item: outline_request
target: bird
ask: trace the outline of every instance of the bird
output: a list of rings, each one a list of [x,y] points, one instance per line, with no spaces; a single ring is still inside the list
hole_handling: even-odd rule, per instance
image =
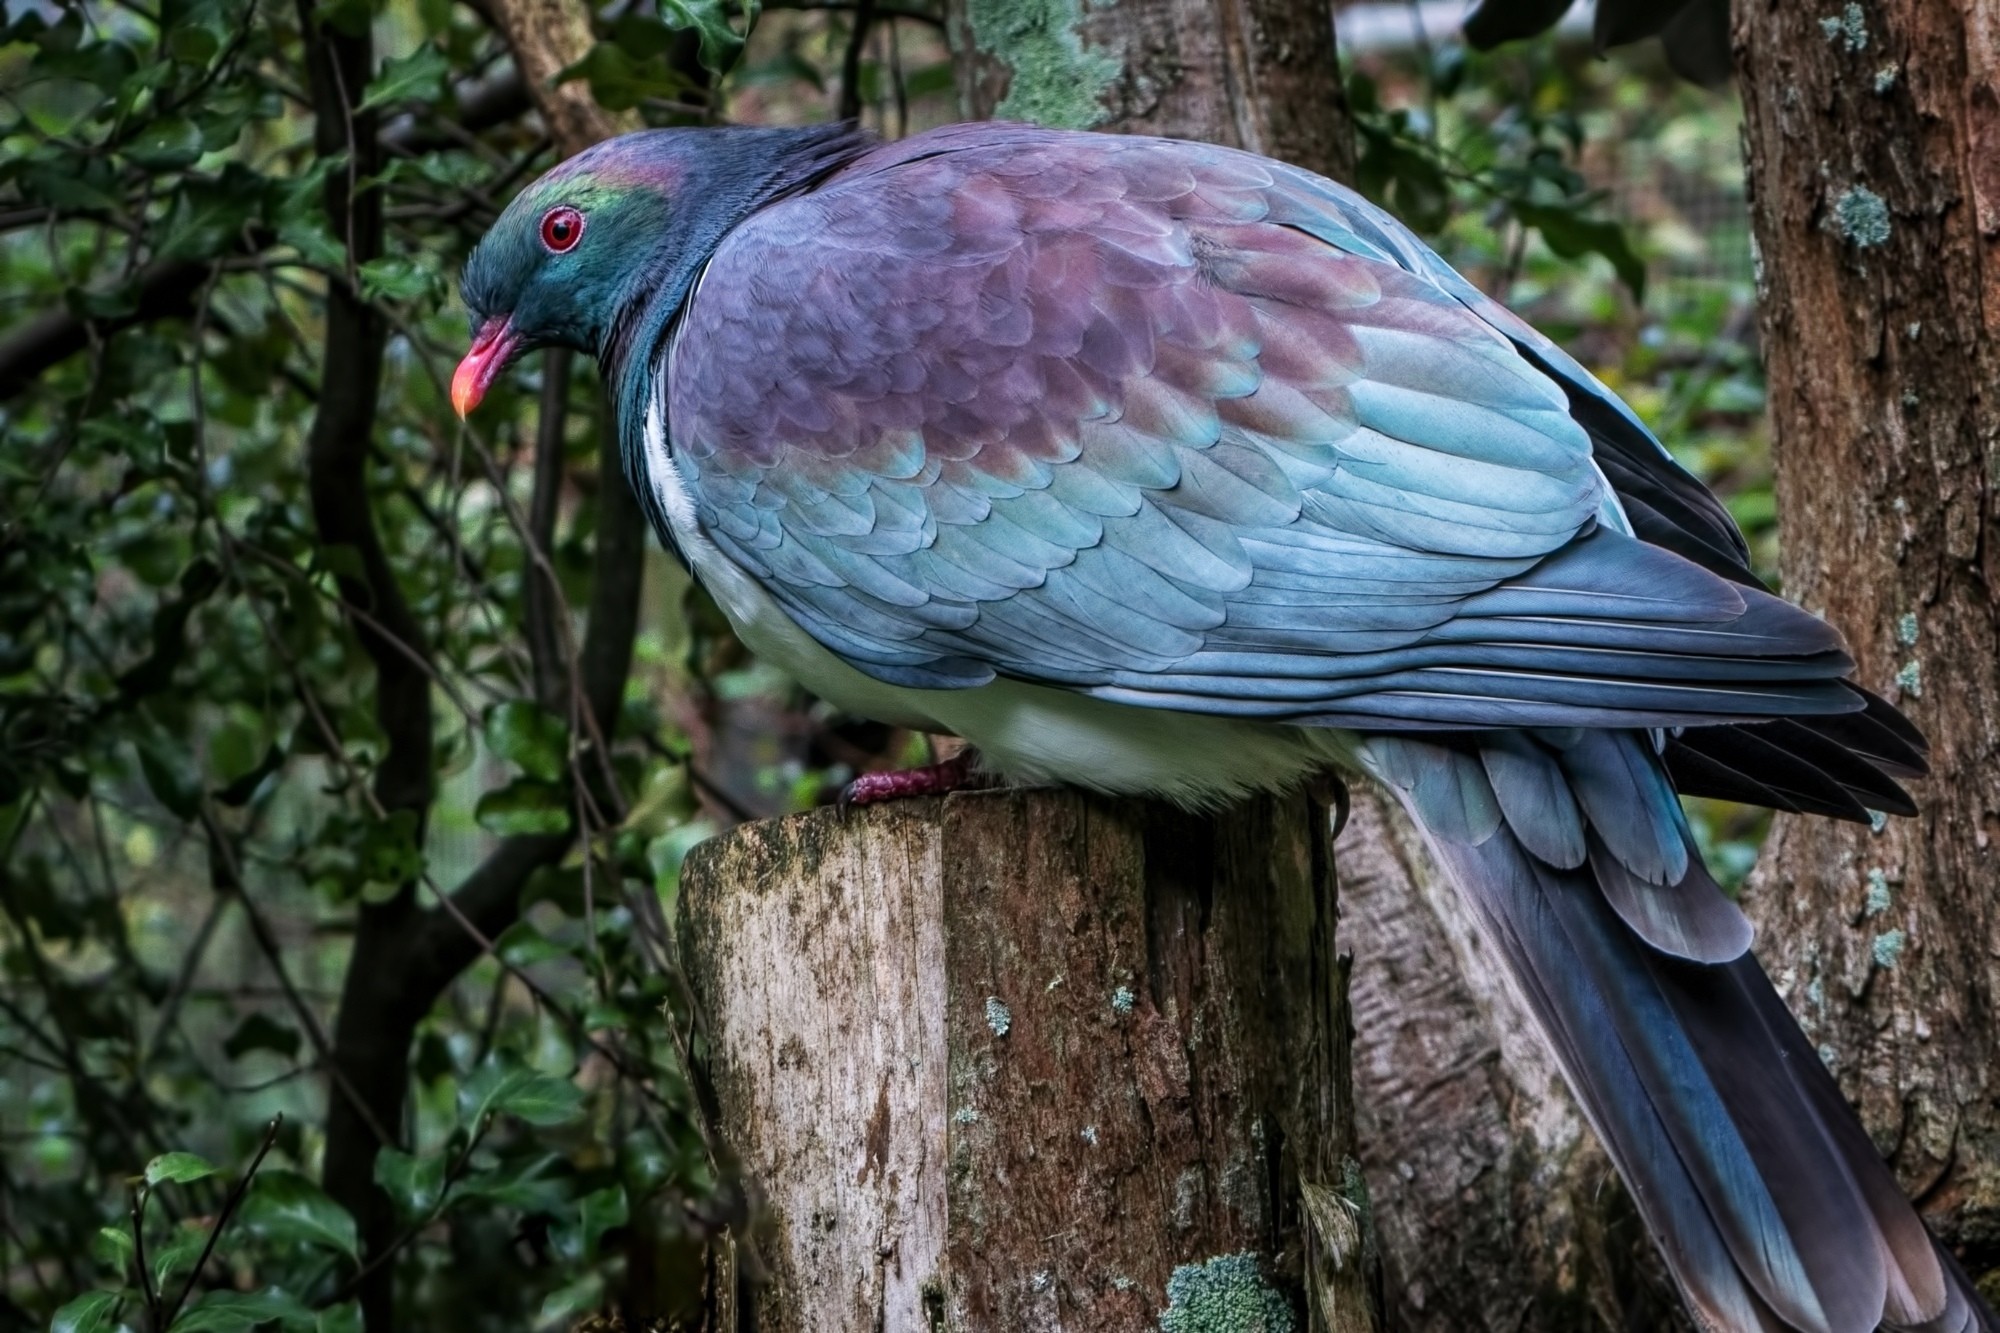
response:
[[[1718,1333],[1996,1330],[1995,1318],[1950,1254],[1931,1237],[1751,951],[1752,926],[1703,865],[1678,795],[1713,796],[1854,820],[1916,811],[1899,781],[1925,772],[1922,733],[1860,684],[1839,632],[1760,583],[1728,511],[1573,357],[1471,284],[1391,216],[1330,179],[1253,153],[1195,142],[979,122],[882,142],[851,125],[647,130],[606,141],[557,165],[510,202],[466,261],[461,286],[473,337],[450,391],[463,417],[524,350],[564,346],[597,357],[610,395],[624,470],[658,534],[711,593],[748,648],[845,712],[965,740],[984,774],[1213,807],[1343,770],[1373,777],[1406,808],[1525,999],[1699,1323]],[[943,788],[964,770],[903,774],[872,796]]]

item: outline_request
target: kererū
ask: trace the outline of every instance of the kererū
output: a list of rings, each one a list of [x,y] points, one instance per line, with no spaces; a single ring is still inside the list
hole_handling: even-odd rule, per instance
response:
[[[1749,949],[1752,928],[1701,864],[1676,791],[1854,819],[1914,809],[1894,778],[1924,771],[1924,740],[1892,707],[1846,679],[1852,665],[1835,630],[1765,590],[1726,511],[1580,363],[1466,282],[1397,221],[1332,181],[1264,157],[1209,145],[984,123],[881,144],[849,127],[645,131],[603,143],[561,164],[517,196],[467,262],[462,285],[476,333],[452,386],[464,414],[520,351],[559,345],[595,354],[609,383],[629,478],[663,540],[692,568],[754,651],[845,711],[967,740],[993,774],[1213,806],[1343,766],[1373,775],[1403,802],[1512,973],[1701,1323],[1731,1333],[1995,1330],[1997,1321],[1921,1223]]]

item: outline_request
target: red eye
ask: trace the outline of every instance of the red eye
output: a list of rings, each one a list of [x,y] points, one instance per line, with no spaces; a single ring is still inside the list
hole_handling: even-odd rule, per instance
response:
[[[583,234],[585,223],[584,216],[573,207],[560,206],[550,210],[542,219],[540,229],[541,240],[551,252],[560,254],[571,250],[578,242]]]

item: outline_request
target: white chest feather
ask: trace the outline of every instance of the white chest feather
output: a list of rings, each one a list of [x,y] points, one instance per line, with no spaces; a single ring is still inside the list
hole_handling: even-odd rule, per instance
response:
[[[1152,794],[1197,807],[1224,803],[1251,792],[1290,786],[1347,752],[1343,734],[1109,703],[1074,692],[1005,679],[965,690],[923,690],[887,684],[854,669],[810,636],[755,579],[720,550],[700,528],[695,504],[671,450],[658,386],[648,405],[644,434],[646,474],[681,551],[748,648],[845,712],[896,725],[962,737],[979,750],[985,766],[1007,779],[1029,783],[1061,782],[1121,794]]]

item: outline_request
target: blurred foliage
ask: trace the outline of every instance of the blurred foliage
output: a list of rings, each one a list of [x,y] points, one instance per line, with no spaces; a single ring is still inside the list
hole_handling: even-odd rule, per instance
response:
[[[710,604],[657,552],[648,556],[636,653],[609,751],[597,750],[573,698],[531,644],[531,592],[554,584],[556,667],[572,666],[592,592],[604,472],[596,381],[537,358],[498,387],[473,427],[454,422],[443,389],[465,338],[450,275],[500,205],[551,158],[483,5],[434,0],[12,0],[0,38],[0,967],[0,1329],[357,1330],[356,1291],[386,1265],[405,1328],[550,1329],[615,1306],[638,1328],[691,1315],[709,1279],[705,1244],[737,1205],[708,1146],[685,1059],[693,1038],[664,932],[686,849],[719,825],[824,799],[853,771],[921,754],[922,740],[832,715],[744,653]],[[1716,229],[1687,223],[1686,199],[1739,187],[1729,104],[1540,42],[1489,56],[1417,49],[1352,71],[1368,187],[1425,230],[1452,261],[1579,353],[1729,500],[1770,568],[1771,516],[1747,262],[1714,264]],[[743,11],[704,0],[605,9],[597,48],[566,74],[653,123],[823,120],[846,102],[891,136],[952,118],[940,25],[919,6],[886,11],[858,44],[847,12],[766,4],[746,43]],[[363,914],[405,896],[428,916],[520,837],[555,840],[492,941],[413,1021],[409,1100],[372,1172],[391,1203],[388,1232],[372,1237],[338,1202],[355,1184],[324,1178],[332,1102],[347,1095],[329,1060],[345,1005],[390,980],[350,968]],[[307,486],[309,425],[350,386],[322,383],[331,290],[353,289],[388,327],[380,410],[366,439],[365,498],[417,628],[436,721],[426,813],[386,809],[371,786],[390,754],[376,711],[378,672],[354,626],[375,623],[341,591],[368,573],[356,548],[322,541]],[[333,32],[370,33],[382,59],[351,100],[379,115],[385,165],[354,186],[380,198],[387,240],[359,259],[322,197],[353,159],[316,146],[301,15]],[[1757,827],[1716,809],[1699,826],[1728,867],[1746,862]],[[23,356],[59,336],[73,340],[10,381]]]
[[[354,1330],[364,1267],[392,1264],[402,1327],[474,1330],[565,1327],[584,1311],[619,1305],[640,1325],[691,1313],[703,1293],[703,1244],[728,1211],[683,1064],[689,1023],[661,936],[686,848],[723,822],[815,801],[894,739],[805,714],[794,690],[748,659],[664,557],[649,554],[637,655],[603,782],[570,710],[541,693],[529,646],[530,511],[547,499],[562,644],[583,636],[602,488],[595,373],[579,368],[548,434],[537,408],[550,362],[531,360],[462,428],[443,393],[465,335],[451,274],[510,191],[553,160],[484,8],[427,0],[157,0],[56,5],[32,0],[7,11],[0,58],[0,362],[67,313],[86,321],[80,347],[0,404],[0,1250],[0,1329]],[[406,1115],[373,1168],[394,1209],[386,1256],[371,1257],[325,1169],[339,1012],[374,977],[349,975],[358,911],[408,893],[429,915],[515,834],[572,834],[590,833],[531,876],[495,942],[416,1023]],[[353,285],[390,330],[364,481],[387,556],[420,631],[436,720],[429,815],[385,810],[371,786],[389,745],[375,712],[377,674],[351,626],[340,579],[366,574],[355,548],[321,541],[307,487],[306,433],[317,409],[353,390],[322,381],[331,285]],[[607,10],[600,45],[576,71],[608,105],[639,108],[652,123],[823,119],[852,30],[845,14],[771,11],[744,49],[740,13],[693,1]],[[353,101],[378,111],[386,162],[375,180],[388,233],[378,255],[357,260],[322,204],[322,183],[352,161],[316,151],[301,13],[338,30],[371,32],[383,59]],[[858,58],[867,120],[892,132],[949,118],[937,25],[901,18],[876,24]],[[179,302],[159,296],[160,272],[188,274]],[[253,1184],[230,1203],[277,1116]]]

